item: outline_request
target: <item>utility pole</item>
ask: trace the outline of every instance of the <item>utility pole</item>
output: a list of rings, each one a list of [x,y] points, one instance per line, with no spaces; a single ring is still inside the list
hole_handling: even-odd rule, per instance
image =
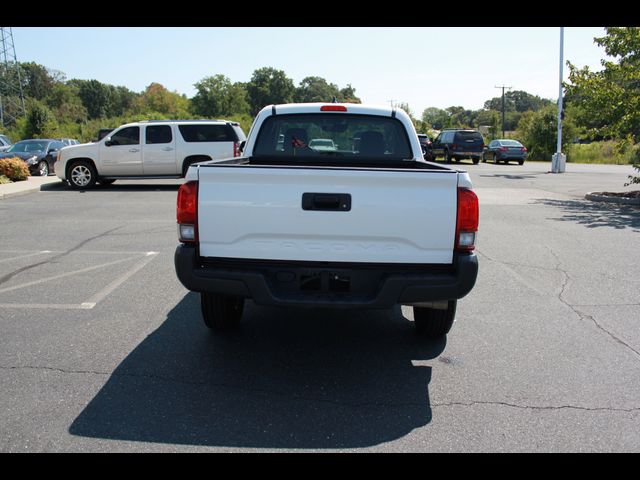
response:
[[[4,127],[14,123],[19,116],[25,116],[26,112],[19,65],[17,61],[11,27],[0,27],[0,126]]]
[[[513,87],[509,86],[509,87],[503,85],[501,86],[496,86],[493,88],[497,88],[502,89],[502,133],[503,133],[502,137],[505,138],[506,135],[505,130],[505,88],[510,90]]]

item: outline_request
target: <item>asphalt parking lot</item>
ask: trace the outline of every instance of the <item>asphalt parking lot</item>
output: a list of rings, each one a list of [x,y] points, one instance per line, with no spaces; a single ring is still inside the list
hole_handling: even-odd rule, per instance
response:
[[[640,208],[590,202],[583,195],[594,190],[622,191],[632,167],[568,165],[566,174],[548,174],[549,165],[531,162],[524,165],[466,165],[480,198],[479,277],[475,289],[459,302],[456,323],[445,341],[426,341],[415,336],[408,309],[354,312],[268,308],[247,304],[242,331],[224,338],[213,337],[201,322],[198,296],[185,290],[176,278],[172,262],[176,242],[175,197],[181,181],[119,181],[108,187],[78,193],[52,182],[33,194],[0,199],[0,452],[331,451],[413,452],[640,451],[640,250]]]

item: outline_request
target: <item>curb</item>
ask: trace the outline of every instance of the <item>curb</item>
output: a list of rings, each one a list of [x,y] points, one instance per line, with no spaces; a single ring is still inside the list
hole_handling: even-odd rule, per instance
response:
[[[36,192],[41,191],[43,185],[55,183],[61,181],[58,177],[52,177],[45,180],[41,180],[36,182],[27,180],[26,181],[16,182],[0,185],[0,200],[24,195]]]
[[[614,203],[619,204],[636,206],[640,206],[640,198],[632,198],[612,196],[601,195],[596,192],[589,192],[585,195],[585,199],[598,202]]]

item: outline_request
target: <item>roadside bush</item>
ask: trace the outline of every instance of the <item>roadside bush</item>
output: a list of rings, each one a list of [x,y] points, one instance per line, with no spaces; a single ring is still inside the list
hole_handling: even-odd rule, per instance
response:
[[[5,175],[0,175],[0,184],[6,184],[11,183],[11,179],[10,181]]]
[[[594,142],[587,144],[574,144],[568,145],[566,149],[567,155],[567,162],[576,163],[615,164],[622,165],[633,164],[638,153],[640,147],[636,145],[624,148],[621,143],[613,140]]]
[[[25,162],[19,158],[14,157],[10,158],[0,159],[0,175],[4,175],[13,181],[19,181],[26,180],[29,176],[29,170]]]

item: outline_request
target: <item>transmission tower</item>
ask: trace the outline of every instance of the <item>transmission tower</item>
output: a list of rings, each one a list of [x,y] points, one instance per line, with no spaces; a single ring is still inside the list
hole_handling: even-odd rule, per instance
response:
[[[26,115],[25,105],[19,66],[16,56],[15,49],[11,27],[0,27],[0,127],[5,127],[14,123],[18,117]]]

